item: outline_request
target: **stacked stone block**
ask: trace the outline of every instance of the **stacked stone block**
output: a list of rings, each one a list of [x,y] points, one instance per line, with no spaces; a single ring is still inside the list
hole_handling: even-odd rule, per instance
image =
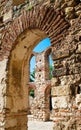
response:
[[[35,3],[36,0],[34,2],[30,1],[29,0],[30,4],[24,3],[20,4],[20,2],[18,6],[13,6],[12,1],[13,0],[0,0],[0,64],[2,69],[5,64],[5,68],[0,70],[1,74],[0,75],[1,79],[0,77],[1,95],[1,108],[0,125],[1,129],[5,129],[5,120],[7,125],[6,129],[14,129],[16,130],[21,129],[22,120],[22,116],[18,118],[19,113],[15,115],[14,112],[11,117],[11,118],[8,117],[10,116],[5,114],[9,112],[10,105],[11,107],[12,105],[12,101],[10,93],[8,91],[8,87],[7,90],[6,87],[6,83],[7,84],[4,79],[6,79],[4,77],[9,77],[9,75],[6,75],[6,68],[9,72],[8,68],[9,64],[5,61],[5,59],[10,60],[11,51],[16,47],[17,43],[15,45],[15,41],[20,35],[25,30],[29,28],[38,28],[46,33],[51,40],[52,46],[52,50],[53,54],[52,56],[55,62],[54,61],[55,68],[54,75],[58,80],[57,85],[55,86],[59,87],[66,86],[70,87],[71,94],[69,96],[70,100],[71,98],[70,104],[71,102],[70,110],[63,109],[59,109],[59,113],[57,109],[54,110],[54,114],[64,114],[64,118],[61,118],[64,119],[66,114],[67,117],[69,112],[69,118],[70,118],[67,123],[63,120],[63,122],[59,121],[56,123],[54,121],[54,130],[60,129],[64,130],[67,129],[72,130],[72,129],[76,130],[80,130],[81,124],[80,118],[81,112],[81,93],[80,95],[81,85],[81,54],[81,16],[80,18],[81,11],[81,1],[79,0],[50,0],[51,4],[48,2],[40,4],[37,6]],[[35,45],[37,44],[32,43],[30,50],[32,50]],[[12,124],[11,120],[14,115],[14,119]],[[6,90],[6,94],[4,94],[3,90],[5,90],[5,88]],[[5,104],[5,99],[7,100],[7,104]],[[21,102],[21,101],[18,96],[19,102]],[[27,53],[28,56],[31,53]],[[68,31],[66,30],[70,27]],[[58,92],[58,96],[59,98],[59,94]],[[67,99],[67,103],[69,102]],[[4,96],[7,95],[8,97]],[[68,22],[65,21],[67,20]],[[58,59],[57,57],[58,54]],[[23,103],[23,98],[22,101]],[[9,118],[9,123],[8,121]],[[20,119],[20,124],[19,122]],[[18,129],[17,127],[18,124]],[[11,128],[8,127],[13,127]],[[28,128],[23,128],[26,129]]]
[[[72,28],[71,26],[69,34],[66,39],[66,40],[59,44],[61,46],[56,47],[56,52],[54,49],[53,52],[53,56],[55,69],[53,74],[55,78],[52,79],[52,94],[53,110],[54,126],[54,130],[67,130],[65,129],[72,130],[80,130],[81,128],[81,120],[80,122],[81,116],[81,103],[80,99],[81,95],[81,86],[80,88],[81,80],[81,68],[80,70],[81,63],[80,56],[81,58],[80,45],[80,38],[81,34],[80,29],[81,27],[79,26],[81,21],[81,18],[80,18],[74,22]],[[78,101],[79,103],[77,107],[77,105]],[[62,47],[63,49],[60,48]],[[56,44],[55,46],[57,46]],[[58,55],[57,53],[58,51]],[[75,33],[76,32],[78,33]]]
[[[49,53],[47,56],[46,52],[47,51],[36,54],[36,60],[35,75],[35,81],[34,83],[36,87],[35,94],[35,99],[34,97],[33,102],[31,106],[31,112],[33,115],[34,120],[37,120],[46,121],[50,119],[50,82],[48,82],[49,78]],[[48,86],[48,90],[47,88]]]

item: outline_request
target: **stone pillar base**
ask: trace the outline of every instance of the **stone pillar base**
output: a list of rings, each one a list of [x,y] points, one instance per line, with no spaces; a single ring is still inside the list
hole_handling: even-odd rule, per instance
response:
[[[5,129],[2,129],[3,130],[28,130],[27,121],[28,123],[27,114],[28,113],[16,113],[12,115],[9,114],[9,116],[8,114],[5,120]],[[1,129],[0,129],[0,130],[1,130]]]
[[[1,129],[2,130],[28,130],[27,126],[23,126],[21,127],[15,127],[11,128]]]

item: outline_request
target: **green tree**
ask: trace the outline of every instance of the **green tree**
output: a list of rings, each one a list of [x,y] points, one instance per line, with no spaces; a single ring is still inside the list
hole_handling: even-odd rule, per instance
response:
[[[29,94],[30,96],[34,98],[34,90],[32,89]]]
[[[52,79],[53,75],[53,66],[51,64],[49,68],[50,68],[50,76],[49,74],[50,81]]]
[[[35,78],[35,70],[34,68],[33,72],[30,73],[30,82],[34,82]],[[32,89],[29,94],[30,96],[34,98],[35,94],[34,96],[34,90]]]
[[[33,72],[30,73],[30,82],[34,82],[35,78],[35,70],[34,68]]]

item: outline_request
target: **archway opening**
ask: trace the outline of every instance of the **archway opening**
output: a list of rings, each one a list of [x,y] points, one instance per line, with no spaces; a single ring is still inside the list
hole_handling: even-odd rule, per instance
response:
[[[30,86],[29,84],[29,91],[28,89],[29,93],[29,109],[28,113],[30,116],[31,112],[31,105],[35,96],[35,89],[34,85],[35,77],[35,66],[36,60],[34,55],[32,54],[30,59],[29,68],[29,78],[30,76],[29,82]],[[33,63],[34,63],[34,64],[33,65]]]
[[[35,78],[35,70],[36,58],[37,57],[33,56],[30,61],[30,82],[34,82]]]
[[[33,129],[30,127],[31,121],[32,119],[35,124],[34,120],[35,121],[39,121],[40,122],[41,120],[43,124],[43,121],[48,121],[49,123],[50,117],[50,112],[52,109],[51,91],[51,85],[50,81],[52,77],[53,65],[53,63],[51,55],[51,50],[50,46],[51,46],[50,40],[49,38],[45,38],[45,39],[41,41],[41,42],[37,44],[38,45],[34,48],[32,53],[35,55],[32,59],[33,59],[30,65],[30,66],[34,66],[29,68],[31,68],[31,70],[32,74],[34,69],[33,84],[35,85],[35,96],[33,100],[34,101],[30,101],[32,100],[31,97],[29,102],[32,102],[31,106],[30,105],[31,109],[31,115],[28,115],[28,123],[29,125],[28,130]],[[36,128],[34,123],[33,127],[35,127]],[[52,129],[52,126],[49,128]],[[48,129],[46,128],[45,128],[43,129]]]
[[[32,51],[37,44],[45,38],[48,40],[50,39],[45,37],[47,37],[47,35],[45,33],[37,29],[27,30],[19,36],[19,38],[15,41],[15,45],[17,45],[13,47],[10,57],[8,71],[9,76],[8,79],[7,96],[7,109],[9,109],[8,114],[10,117],[8,121],[8,122],[12,122],[10,121],[13,120],[13,113],[18,116],[17,117],[16,119],[14,115],[14,120],[16,120],[15,124],[16,123],[14,128],[12,129],[15,130],[15,128],[19,129],[23,129],[26,130],[27,128],[26,124],[27,122],[27,116],[29,109],[29,96],[28,98],[29,89],[28,91],[29,86],[31,86],[34,88],[35,93],[37,94],[36,88],[34,83],[33,81],[31,85],[30,84],[30,60],[32,56]],[[42,92],[45,98],[46,84],[48,88],[49,86],[48,93],[50,89],[49,82],[50,78],[49,74],[50,74],[49,70],[50,70],[49,64],[49,60],[51,63],[49,56],[50,51],[51,53],[50,44],[48,48],[45,46],[46,47],[45,50],[42,51],[44,52],[37,53],[39,52],[33,52],[33,56],[34,54],[35,53],[36,57],[36,65],[41,67],[40,69],[38,66],[37,70],[35,65],[35,82],[38,81],[36,82],[42,83],[41,81],[43,80],[43,84],[44,84]],[[49,114],[50,114],[47,109],[45,104],[45,108],[44,110],[47,110],[48,114],[49,115],[44,115],[43,113],[44,117],[42,119],[48,120],[50,119]],[[46,99],[43,98],[46,105],[47,102],[47,97]],[[43,59],[44,66],[45,67],[41,66],[42,62]],[[10,101],[12,105],[10,106],[9,107],[9,103]],[[38,100],[40,103],[40,96]],[[48,109],[50,110],[50,103]],[[45,39],[43,43],[45,45]],[[47,81],[47,82],[45,85],[44,82]],[[41,110],[39,106],[38,110]],[[29,130],[29,126],[28,125],[28,130]],[[50,100],[50,96],[49,98],[48,100]],[[39,35],[36,34],[40,33],[39,34]],[[42,103],[41,104],[42,106]],[[46,124],[45,125],[46,127]]]
[[[27,130],[27,117],[29,104],[28,91],[30,78],[29,66],[30,66],[29,63],[32,53],[33,48],[40,42],[38,41],[40,41],[46,37],[46,34],[38,29],[31,29],[24,31],[18,38],[15,42],[15,46],[13,46],[8,63],[8,73],[7,86],[6,103],[6,110],[8,110],[7,112],[6,119],[7,117],[6,127],[9,127],[13,129],[13,130],[17,129],[22,129]],[[9,122],[13,122],[14,123],[12,127],[12,124]],[[10,125],[7,126],[7,124],[8,124]]]

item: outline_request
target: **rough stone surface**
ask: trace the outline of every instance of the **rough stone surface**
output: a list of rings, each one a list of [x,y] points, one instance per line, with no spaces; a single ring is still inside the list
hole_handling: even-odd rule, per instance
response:
[[[53,97],[52,100],[53,104],[52,105],[53,109],[66,108],[69,106],[70,99],[69,96],[63,96],[59,97]],[[58,96],[58,95],[57,94],[57,96]],[[59,94],[59,96],[60,96],[60,95]]]
[[[76,97],[76,103],[79,109],[81,109],[81,94],[77,94]]]
[[[53,96],[66,96],[71,95],[71,93],[70,86],[67,85],[63,86],[65,85],[61,86],[52,87],[51,94]]]
[[[40,52],[42,53],[35,54],[36,58],[35,77],[34,86],[35,84],[35,96],[31,105],[31,112],[33,115],[34,120],[45,121],[49,120],[50,118],[50,94],[51,84],[49,80],[49,62],[50,48],[49,48],[44,52]]]
[[[56,49],[54,49],[53,52],[54,55],[56,50],[57,53],[59,50],[59,58],[58,55],[56,59],[55,55],[54,56],[54,57],[56,61],[54,61],[55,68],[54,73],[55,79],[53,78],[54,81],[52,83],[57,80],[56,79],[56,76],[58,82],[56,86],[54,82],[54,85],[52,84],[53,88],[52,97],[53,95],[52,101],[53,99],[53,106],[54,110],[53,114],[55,125],[54,124],[54,129],[64,129],[62,130],[70,129],[68,130],[72,129],[74,130],[81,129],[80,123],[81,113],[80,108],[81,110],[80,96],[81,90],[80,86],[81,80],[81,74],[80,67],[81,61],[79,57],[80,57],[80,35],[81,35],[80,31],[81,27],[79,26],[80,24],[81,19],[77,19],[79,20],[75,20],[74,24],[73,22],[72,24],[69,35],[67,36],[65,41],[63,41],[59,47],[56,45],[55,44]],[[65,58],[64,56],[62,57],[60,53],[60,48],[61,47],[65,47],[63,48],[69,50],[69,54],[67,57],[65,53],[62,54],[65,54]],[[64,92],[65,92],[63,87],[67,85],[68,86],[66,90],[66,94],[64,97],[60,94],[65,94]],[[68,101],[64,99],[66,99],[66,95],[69,95],[68,100]],[[60,91],[59,88],[61,87],[62,87]],[[74,26],[76,26],[75,28],[74,30]],[[54,91],[55,88],[56,91]],[[76,115],[74,114],[75,112],[76,114]],[[79,25],[78,23],[79,21]],[[61,103],[62,101],[62,105]],[[65,121],[65,125],[64,123]],[[75,123],[76,122],[78,123]]]
[[[4,22],[9,22],[7,21],[12,20],[12,10],[9,10],[8,12],[4,14],[3,21]]]
[[[53,78],[51,82],[51,87],[59,88],[65,85],[69,86],[67,91],[69,102],[66,98],[65,91],[63,87],[62,90],[56,91],[56,95],[52,97],[55,100],[52,102],[58,104],[56,110],[55,106],[52,111],[52,115],[54,122],[54,130],[80,130],[81,128],[81,86],[80,88],[81,82],[81,0],[44,0],[46,1],[40,0],[24,0],[20,1],[12,0],[0,0],[0,129],[3,130],[7,129],[8,130],[27,130],[27,124],[26,126],[27,121],[28,101],[29,73],[29,60],[30,60],[33,48],[37,45],[39,41],[46,37],[49,37],[51,41],[51,50],[52,58],[54,61],[54,67]],[[48,79],[48,75],[44,74],[45,70],[44,70],[41,77],[44,78],[43,82]],[[62,106],[60,99],[63,99],[64,103],[62,108],[58,107],[61,105]],[[45,87],[42,93],[44,101],[45,101],[44,97]],[[36,77],[38,83],[38,76],[40,74],[39,71]],[[47,98],[49,94],[48,88],[46,93]],[[38,101],[43,102],[39,98]],[[48,68],[46,72],[48,73]],[[64,93],[64,95],[61,94]],[[45,86],[46,88],[46,83]],[[47,112],[48,114],[48,109]]]

